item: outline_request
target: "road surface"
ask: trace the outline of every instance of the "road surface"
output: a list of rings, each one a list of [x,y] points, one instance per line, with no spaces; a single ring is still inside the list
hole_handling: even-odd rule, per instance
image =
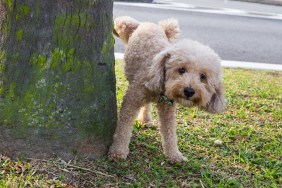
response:
[[[160,20],[172,17],[178,19],[181,30],[181,34],[179,38],[190,38],[210,46],[212,48],[225,60],[255,62],[277,64],[282,64],[282,18],[281,14],[275,19],[275,14],[280,14],[279,9],[275,6],[272,6],[273,12],[271,12],[271,6],[265,5],[260,5],[260,7],[264,6],[263,12],[256,11],[253,7],[248,14],[240,9],[239,10],[240,2],[236,2],[236,6],[233,10],[230,6],[226,8],[222,7],[212,7],[211,5],[179,4],[167,6],[166,4],[157,4],[150,5],[123,3],[114,3],[114,17],[128,15],[126,16],[131,16],[140,21],[148,21],[157,23]],[[124,47],[120,40],[116,39],[115,52],[124,52]],[[183,3],[178,0],[178,3]],[[281,9],[282,14],[282,6]]]

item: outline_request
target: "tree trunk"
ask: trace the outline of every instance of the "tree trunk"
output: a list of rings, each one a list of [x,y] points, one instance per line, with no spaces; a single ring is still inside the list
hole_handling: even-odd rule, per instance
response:
[[[0,102],[0,154],[16,157],[22,155],[30,157],[45,158],[56,156],[66,159],[70,159],[74,156],[94,158],[104,154],[111,140],[116,123],[116,102],[113,46],[114,48],[114,40],[112,36],[112,0],[15,0],[0,0],[0,22],[1,26],[0,39],[0,91],[1,95]]]

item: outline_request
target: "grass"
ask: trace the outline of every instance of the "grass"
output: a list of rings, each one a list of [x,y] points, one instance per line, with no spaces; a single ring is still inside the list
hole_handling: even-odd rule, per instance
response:
[[[160,136],[157,128],[145,128],[137,122],[135,123],[132,141],[130,145],[130,154],[125,162],[111,162],[105,157],[96,161],[87,161],[75,160],[68,162],[57,159],[47,161],[37,160],[11,160],[5,157],[0,158],[0,187],[102,187],[217,187],[221,188],[240,187],[282,187],[282,76],[282,72],[259,71],[236,69],[224,69],[224,82],[229,109],[225,113],[216,115],[209,114],[195,108],[189,109],[179,107],[177,116],[179,145],[180,149],[188,159],[187,163],[170,164],[162,153]],[[118,61],[116,66],[117,84],[117,97],[119,107],[127,85],[122,70],[122,63]],[[220,140],[223,144],[216,144]]]

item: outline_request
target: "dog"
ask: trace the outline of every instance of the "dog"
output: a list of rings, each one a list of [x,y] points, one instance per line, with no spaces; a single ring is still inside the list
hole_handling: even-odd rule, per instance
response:
[[[144,124],[152,122],[150,113],[151,109],[150,103],[156,103],[157,112],[159,119],[163,151],[166,157],[172,162],[179,162],[188,160],[179,150],[177,145],[176,124],[176,103],[186,107],[192,107],[196,106],[211,113],[219,113],[224,111],[226,107],[222,77],[222,70],[220,62],[220,57],[209,47],[192,40],[188,39],[181,40],[177,42],[173,42],[179,32],[179,26],[177,20],[171,19],[160,21],[158,25],[150,22],[140,22],[130,17],[125,16],[116,18],[114,22],[114,29],[113,33],[125,43],[126,47],[124,56],[125,64],[125,76],[129,83],[128,89],[123,99],[120,115],[111,146],[108,153],[110,159],[115,160],[119,160],[126,159],[129,152],[129,147],[134,121],[139,112],[140,122]]]

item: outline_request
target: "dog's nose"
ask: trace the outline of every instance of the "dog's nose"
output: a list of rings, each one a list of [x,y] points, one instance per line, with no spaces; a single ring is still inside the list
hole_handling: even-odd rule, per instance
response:
[[[185,96],[189,98],[193,96],[195,94],[195,90],[194,89],[190,87],[186,87],[185,89],[184,87],[184,92]]]

